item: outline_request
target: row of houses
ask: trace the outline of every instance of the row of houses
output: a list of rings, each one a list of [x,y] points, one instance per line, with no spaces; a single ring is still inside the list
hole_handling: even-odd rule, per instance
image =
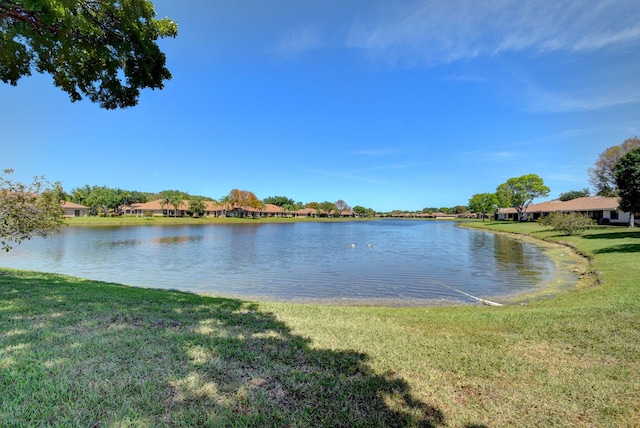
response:
[[[599,196],[577,198],[569,201],[553,200],[531,205],[526,209],[525,220],[534,221],[541,217],[556,213],[564,213],[577,212],[582,213],[599,222],[628,224],[630,217],[630,213],[621,211],[619,207],[619,199]],[[287,211],[278,206],[270,204],[264,204],[260,209],[231,206],[206,200],[204,217],[318,217],[327,216],[328,213],[312,208],[308,208],[292,211]],[[122,213],[126,215],[141,216],[175,216],[179,217],[189,215],[189,204],[186,200],[177,208],[164,204],[161,199],[145,203],[135,204],[123,208]],[[63,202],[63,208],[65,217],[80,217],[89,215],[89,207],[69,202]],[[442,219],[460,217],[460,215],[436,213],[432,214],[422,213],[398,213],[390,216],[394,217],[431,218],[438,218]],[[494,217],[499,220],[518,220],[518,214],[516,208],[499,208]],[[346,210],[340,213],[340,217],[358,217],[352,210]]]
[[[250,217],[254,218],[267,217],[324,217],[330,215],[327,212],[311,208],[307,208],[291,211],[285,210],[279,206],[271,204],[264,204],[259,208],[231,206],[228,204],[224,204],[211,201],[204,201],[205,209],[203,216],[208,217]],[[189,202],[185,199],[177,208],[172,205],[164,204],[162,198],[145,203],[134,204],[122,208],[120,213],[125,215],[140,216],[151,216],[182,217],[191,215],[189,208]],[[89,208],[81,205],[70,202],[63,202],[64,215],[67,217],[80,217],[89,215]],[[345,210],[340,213],[340,217],[357,217],[357,214],[351,210]]]
[[[320,217],[330,215],[327,212],[311,208],[305,208],[293,211],[285,210],[279,206],[271,204],[262,204],[261,208],[244,207],[211,201],[204,201],[204,217],[251,217],[255,218],[266,217]],[[177,208],[171,205],[163,204],[163,199],[158,199],[150,202],[139,204],[133,204],[129,207],[123,207],[123,213],[127,215],[142,216],[183,216],[190,215],[189,204],[187,200],[183,201]],[[351,210],[345,210],[340,213],[340,217],[356,217],[357,215]]]
[[[455,214],[446,213],[438,212],[431,213],[421,212],[391,212],[393,213],[381,214],[377,214],[376,217],[397,218],[418,218],[441,219],[471,218],[477,218],[477,215],[473,213]]]
[[[624,224],[628,224],[630,219],[630,213],[619,210],[619,199],[614,197],[590,196],[566,201],[554,200],[530,205],[527,209],[523,220],[530,221],[534,221],[542,217],[547,216],[553,213],[567,213],[576,212],[584,214],[600,223]],[[497,220],[518,220],[518,214],[516,208],[499,208],[496,214]]]

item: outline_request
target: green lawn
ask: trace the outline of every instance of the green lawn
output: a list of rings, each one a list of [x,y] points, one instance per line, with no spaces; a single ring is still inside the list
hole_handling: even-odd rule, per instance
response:
[[[552,299],[505,307],[472,306],[411,308],[346,307],[244,301],[200,296],[187,293],[133,288],[48,274],[0,270],[0,426],[292,426],[450,426],[454,427],[539,426],[640,426],[640,230],[600,226],[579,237],[559,236],[534,224],[478,222],[475,226],[567,243],[589,258],[598,284],[579,286]]]

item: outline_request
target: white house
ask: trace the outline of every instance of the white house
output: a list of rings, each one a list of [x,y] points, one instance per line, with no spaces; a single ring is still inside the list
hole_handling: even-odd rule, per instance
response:
[[[577,212],[582,213],[600,222],[626,224],[630,221],[630,213],[619,210],[619,199],[615,198],[598,196],[588,196],[566,201],[554,200],[530,205],[527,209],[525,215],[527,221],[532,221],[555,212],[564,213]],[[517,220],[517,212],[515,208],[499,208],[497,215],[498,220]]]
[[[64,217],[83,217],[88,215],[89,209],[88,207],[70,202],[64,201],[62,204],[62,208],[64,212]]]

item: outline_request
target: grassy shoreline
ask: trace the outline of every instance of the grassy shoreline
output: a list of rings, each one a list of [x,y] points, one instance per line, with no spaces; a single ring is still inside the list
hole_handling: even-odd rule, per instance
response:
[[[591,260],[590,268],[600,278],[597,285],[577,287],[550,300],[534,301],[525,306],[490,307],[480,306],[404,308],[353,307],[247,301],[200,296],[181,292],[140,289],[43,273],[0,270],[0,426],[410,426],[640,426],[640,268],[636,260],[640,249],[640,231],[601,226],[579,237],[561,236],[532,224],[480,222],[465,225],[506,233],[522,234],[571,247]]]

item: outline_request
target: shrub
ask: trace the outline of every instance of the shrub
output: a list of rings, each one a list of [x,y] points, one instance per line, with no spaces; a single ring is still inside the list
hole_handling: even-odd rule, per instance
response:
[[[595,221],[586,215],[580,213],[573,212],[569,213],[553,213],[550,215],[539,219],[538,223],[543,226],[550,227],[555,231],[563,232],[568,235],[573,235],[580,234],[594,225]]]

